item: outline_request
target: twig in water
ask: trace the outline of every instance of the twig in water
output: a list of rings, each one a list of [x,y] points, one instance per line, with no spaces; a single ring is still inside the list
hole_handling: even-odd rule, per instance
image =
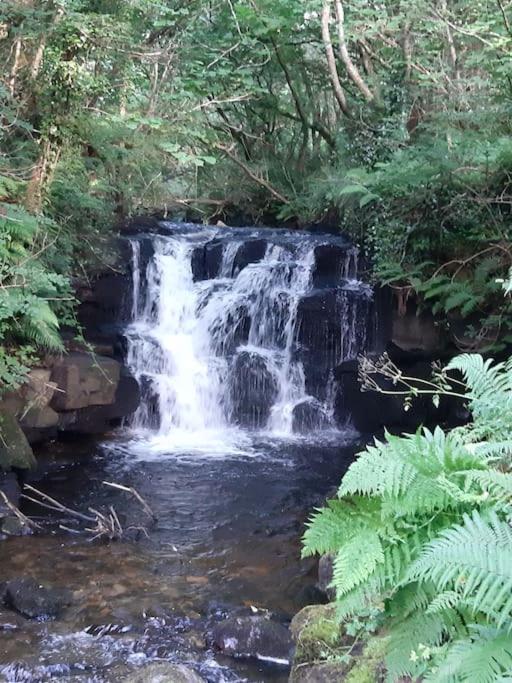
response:
[[[103,484],[110,487],[127,492],[133,495],[138,501],[141,505],[148,516],[155,522],[156,522],[158,518],[147,502],[145,500],[138,492],[135,488],[126,486],[116,483],[111,482],[103,481]]]

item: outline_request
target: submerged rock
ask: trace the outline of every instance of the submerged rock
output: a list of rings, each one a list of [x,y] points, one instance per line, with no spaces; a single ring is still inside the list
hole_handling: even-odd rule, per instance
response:
[[[66,589],[47,587],[31,578],[16,578],[5,583],[1,592],[1,596],[5,605],[10,608],[31,619],[45,619],[58,617],[72,602],[72,592]]]
[[[118,680],[127,683],[204,683],[204,679],[199,676],[195,671],[183,665],[164,662],[155,662],[143,667],[139,670],[127,675],[124,675],[118,679],[114,678],[109,679],[112,681]]]
[[[281,624],[261,616],[248,616],[228,619],[215,625],[213,629],[213,643],[215,647],[225,654],[234,657],[253,657],[258,659],[272,661],[285,664],[289,662],[292,650],[292,643],[290,634],[287,628]]]

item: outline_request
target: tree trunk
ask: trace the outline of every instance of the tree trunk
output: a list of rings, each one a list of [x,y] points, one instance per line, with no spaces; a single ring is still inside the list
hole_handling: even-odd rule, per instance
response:
[[[32,173],[27,189],[25,200],[25,207],[33,213],[40,213],[41,211],[46,191],[52,179],[61,154],[61,146],[56,142],[46,138],[41,143],[42,146],[41,153]]]
[[[336,63],[335,55],[331,40],[329,24],[331,15],[331,4],[332,0],[325,0],[322,13],[322,37],[328,65],[329,74],[335,97],[338,103],[340,109],[345,115],[349,115],[349,110],[345,94],[339,78]]]
[[[363,79],[357,67],[351,59],[346,42],[344,24],[344,12],[343,5],[341,0],[335,0],[335,4],[337,23],[338,38],[339,44],[339,52],[341,60],[345,66],[347,73],[349,77],[363,95],[369,103],[374,99],[374,95]]]

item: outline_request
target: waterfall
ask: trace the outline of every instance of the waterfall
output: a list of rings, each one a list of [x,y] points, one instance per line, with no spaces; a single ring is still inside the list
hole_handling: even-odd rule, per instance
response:
[[[127,364],[141,385],[142,403],[132,421],[132,427],[151,429],[163,440],[181,437],[188,442],[211,439],[234,430],[257,430],[281,436],[335,428],[336,384],[334,369],[339,363],[358,354],[367,344],[367,320],[371,312],[371,289],[357,279],[358,251],[340,239],[281,231],[205,228],[167,224],[169,234],[132,237],[132,320],[126,330]]]

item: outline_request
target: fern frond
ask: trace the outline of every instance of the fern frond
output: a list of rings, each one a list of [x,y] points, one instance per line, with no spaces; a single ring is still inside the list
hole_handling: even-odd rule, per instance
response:
[[[504,632],[491,628],[484,628],[474,625],[471,629],[471,637],[456,641],[448,647],[441,662],[436,668],[425,675],[424,680],[431,683],[495,683],[505,677],[512,675],[512,637]]]
[[[444,531],[427,545],[416,562],[411,567],[407,576],[408,580],[429,580],[436,584],[438,590],[460,589],[470,608],[474,613],[481,612],[495,619],[498,629],[505,624],[512,630],[512,530],[508,524],[500,520],[494,512],[489,514],[489,521],[484,520],[476,510],[471,517],[464,515],[464,524],[455,526]]]

